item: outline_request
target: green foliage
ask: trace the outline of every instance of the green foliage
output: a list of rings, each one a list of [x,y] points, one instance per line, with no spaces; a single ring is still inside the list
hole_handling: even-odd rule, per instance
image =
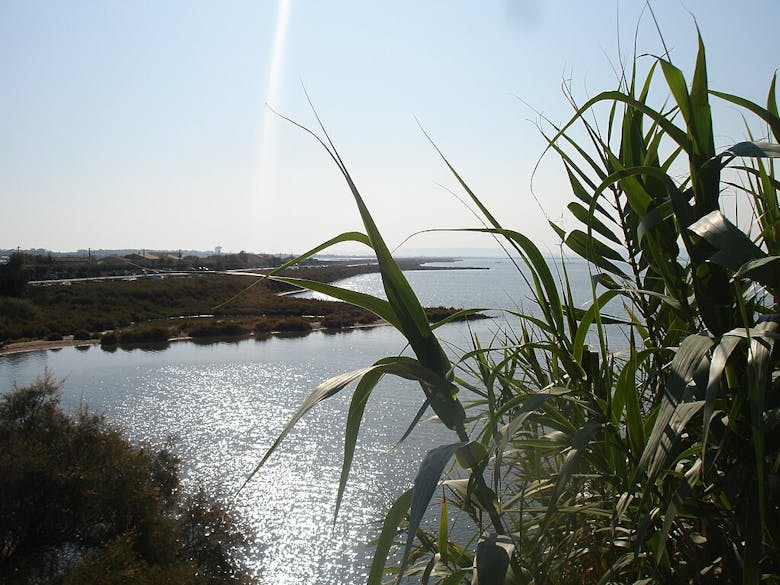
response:
[[[155,343],[167,343],[171,337],[171,333],[167,328],[146,326],[141,326],[121,332],[118,339],[120,344]]]
[[[81,412],[74,416],[65,415],[58,405],[58,386],[48,378],[4,394],[0,404],[0,581],[9,584],[79,584],[106,583],[235,584],[251,582],[237,562],[244,540],[226,509],[201,491],[187,496],[178,480],[178,461],[169,451],[134,446],[100,417]]]
[[[305,332],[311,330],[311,322],[306,318],[295,316],[288,317],[272,320],[270,326],[272,331],[289,332]]]
[[[100,339],[100,346],[116,346],[120,340],[115,332],[110,332],[103,335]]]
[[[189,329],[189,335],[194,338],[219,337],[230,337],[245,336],[251,334],[251,329],[239,323],[229,322],[218,322],[212,323],[196,325]]]
[[[0,295],[0,340],[17,340],[43,338],[50,333],[72,334],[79,330],[105,331],[161,319],[191,315],[214,315],[217,319],[248,317],[253,323],[259,317],[326,316],[338,313],[355,314],[355,322],[364,323],[375,318],[374,314],[337,302],[276,294],[296,289],[286,283],[244,276],[204,273],[190,277],[151,280],[76,282],[69,285],[28,286],[22,299]],[[334,264],[298,267],[288,271],[298,277],[327,282],[377,270],[375,263],[357,266]],[[410,268],[419,268],[421,260],[407,259],[404,265]]]
[[[498,330],[487,346],[475,337],[472,350],[450,362],[421,316],[420,305],[388,251],[354,183],[326,134],[320,141],[342,171],[363,219],[366,233],[345,233],[300,257],[299,261],[337,242],[356,241],[371,247],[378,257],[388,301],[287,276],[278,280],[326,293],[366,309],[385,319],[406,337],[417,358],[390,358],[324,382],[310,395],[260,464],[275,450],[293,425],[313,406],[357,381],[346,425],[344,462],[337,502],[343,494],[365,405],[379,378],[388,373],[421,383],[423,404],[414,426],[429,405],[457,440],[431,449],[422,461],[413,489],[396,499],[382,527],[368,583],[380,583],[393,545],[404,549],[394,573],[427,583],[464,583],[474,571],[481,585],[520,583],[775,582],[780,571],[780,432],[780,356],[777,351],[780,238],[780,209],[773,160],[780,152],[776,143],[747,141],[717,153],[710,96],[725,100],[768,127],[776,142],[780,133],[773,78],[765,106],[709,89],[704,45],[701,40],[691,82],[668,60],[658,58],[642,79],[635,67],[625,73],[617,90],[600,93],[578,108],[567,125],[542,128],[550,152],[560,157],[575,199],[568,207],[577,227],[568,231],[552,223],[563,245],[590,264],[593,297],[586,311],[574,304],[563,258],[561,279],[556,279],[536,245],[524,235],[503,227],[445,159],[446,163],[489,226],[478,230],[503,239],[522,265],[540,315],[512,312],[507,330]],[[420,523],[447,463],[451,463],[437,536],[427,532]],[[736,191],[750,220],[727,216],[720,200],[725,187]],[[449,531],[454,508],[469,518],[475,532],[466,542]],[[468,433],[458,391],[470,392]],[[670,93],[672,103],[650,104],[650,95]],[[397,540],[404,525],[408,536]]]

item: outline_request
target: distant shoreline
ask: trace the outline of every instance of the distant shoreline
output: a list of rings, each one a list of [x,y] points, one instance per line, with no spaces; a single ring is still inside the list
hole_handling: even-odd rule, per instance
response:
[[[11,343],[0,347],[0,357],[38,351],[60,350],[67,347],[88,348],[100,345],[100,339],[74,340],[71,335],[61,340],[50,341],[42,340],[35,340]],[[295,334],[306,335],[315,332],[349,332],[355,330],[387,326],[386,322],[377,319],[376,323],[360,324],[335,330],[331,330],[319,325],[313,326],[309,331],[301,332],[271,331],[266,336],[278,336]],[[253,332],[242,336],[218,336],[196,338],[187,336],[172,337],[164,343],[189,342],[202,343],[215,342],[228,339],[233,340],[238,340],[263,337]],[[155,344],[143,343],[136,344],[121,344],[110,346],[114,348],[121,348],[125,347],[132,348]]]
[[[17,336],[15,341],[10,335],[4,345],[0,343],[0,356],[43,350],[55,350],[67,347],[89,347],[100,344],[99,336],[109,332],[101,329],[94,330],[87,326],[80,327],[95,338],[73,339],[73,332],[80,328],[75,326],[69,331],[62,331],[62,338],[49,340],[42,337],[35,339],[31,334],[26,340],[23,335]],[[344,263],[325,264],[318,267],[310,267],[292,272],[296,276],[312,278],[320,277],[322,282],[332,282],[360,274],[380,272],[377,264],[352,265]],[[403,259],[399,263],[403,271],[477,270],[489,270],[489,267],[456,265],[462,259],[417,258],[415,259]],[[145,278],[99,278],[65,279],[61,281],[38,282],[32,285],[38,290],[54,291],[64,284],[68,285],[72,282],[75,290],[76,285],[87,286],[93,282],[95,287],[118,286],[124,287],[120,280],[131,280],[140,281]],[[184,276],[201,278],[212,275],[218,278],[226,274],[237,276],[258,276],[257,274],[235,271],[228,272],[210,272],[190,274],[171,274],[170,284],[179,289],[178,283],[184,283],[188,280],[179,280]],[[317,321],[312,321],[312,331],[325,330],[341,330],[346,331],[366,326],[376,326],[376,323],[366,322],[338,327],[324,326]],[[188,315],[179,319],[194,318],[216,303],[219,299],[204,299],[204,307],[192,307],[193,316]],[[235,315],[207,315],[215,319],[231,319],[252,318],[246,311],[237,310]],[[304,289],[297,289],[288,291],[277,291],[270,294],[278,298],[295,298]],[[180,340],[189,339],[187,331],[179,332],[178,336],[173,332],[172,340]],[[156,320],[142,317],[132,325],[141,325]],[[50,322],[61,317],[63,313],[59,312],[50,317]],[[430,266],[428,262],[443,262],[447,265]],[[198,337],[198,340],[206,340],[213,337],[207,334]],[[112,317],[109,310],[100,314],[108,318]],[[153,280],[160,275],[147,275],[146,279]],[[224,297],[229,298],[234,292],[224,293]],[[110,331],[124,328],[121,324]],[[317,276],[310,273],[316,270]],[[182,309],[188,312],[190,307]],[[135,283],[127,282],[128,286]]]

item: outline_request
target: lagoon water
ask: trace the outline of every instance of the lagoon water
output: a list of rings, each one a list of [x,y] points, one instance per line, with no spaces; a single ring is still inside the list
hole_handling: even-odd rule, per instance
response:
[[[175,343],[165,350],[66,349],[0,356],[0,387],[4,392],[15,384],[24,386],[48,370],[54,378],[63,380],[63,407],[72,410],[84,405],[126,429],[132,439],[159,444],[170,440],[183,462],[186,482],[203,485],[222,496],[232,496],[310,391],[326,378],[374,363],[376,359],[404,351],[404,339],[389,326],[334,334],[315,332],[303,337],[276,337],[209,344]],[[419,462],[429,448],[455,439],[447,429],[432,421],[423,421],[404,443],[396,445],[422,403],[420,387],[406,381],[385,377],[368,402],[349,483],[338,519],[334,522],[334,507],[342,457],[344,421],[349,407],[350,388],[319,405],[300,422],[278,450],[235,499],[235,506],[252,540],[249,562],[262,582],[282,585],[305,583],[329,585],[361,582],[371,562],[370,542],[377,533],[385,509],[400,492],[411,485]],[[490,270],[413,271],[406,274],[425,305],[519,308],[530,305],[527,286],[509,260],[469,259],[459,265],[486,267]],[[451,324],[439,328],[440,335],[455,348],[468,347],[469,325]],[[382,292],[378,274],[350,278],[341,285],[375,294]],[[508,317],[498,313],[495,320],[472,322],[470,327],[484,338]],[[570,279],[580,290],[589,291],[587,266],[575,263]]]

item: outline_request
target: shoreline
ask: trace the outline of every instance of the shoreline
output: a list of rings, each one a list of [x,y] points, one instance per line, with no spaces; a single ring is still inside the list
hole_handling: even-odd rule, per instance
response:
[[[36,340],[10,343],[0,347],[0,357],[8,355],[31,352],[33,351],[46,350],[61,349],[65,347],[83,347],[99,345],[100,339],[75,340],[66,338],[54,341]]]
[[[11,343],[0,347],[0,359],[4,356],[40,351],[57,350],[68,347],[86,348],[100,345],[100,339],[74,340],[71,336],[67,336],[61,340],[52,341],[40,340],[35,340]],[[313,325],[309,331],[271,331],[263,336],[281,336],[293,334],[304,335],[315,332],[344,333],[360,329],[365,329],[379,327],[388,325],[383,320],[372,323],[355,325],[338,329],[329,329],[317,324]],[[181,336],[169,338],[165,343],[191,342],[198,343],[218,342],[224,340],[237,340],[261,337],[254,333],[239,336],[218,336],[201,337]],[[126,347],[138,347],[146,344],[138,343],[136,344],[125,344]],[[122,343],[110,347],[115,348],[122,347]]]

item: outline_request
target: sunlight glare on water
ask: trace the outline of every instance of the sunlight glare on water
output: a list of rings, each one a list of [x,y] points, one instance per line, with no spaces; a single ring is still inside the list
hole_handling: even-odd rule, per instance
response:
[[[71,410],[85,405],[125,428],[132,439],[160,445],[170,438],[175,452],[182,457],[185,480],[227,498],[232,497],[312,389],[329,377],[369,365],[379,358],[400,353],[406,345],[400,335],[388,327],[333,334],[313,333],[309,336],[208,344],[176,343],[163,351],[76,349],[3,356],[0,360],[0,389],[28,384],[48,369],[55,378],[64,380],[63,407]],[[420,461],[429,449],[455,439],[444,426],[424,420],[405,442],[395,447],[423,401],[419,387],[409,382],[386,377],[375,390],[366,409],[349,482],[338,520],[334,525],[334,510],[343,453],[344,424],[349,406],[350,389],[322,403],[304,417],[280,447],[235,499],[235,506],[252,544],[247,561],[265,583],[280,585],[306,583],[328,585],[363,582],[371,562],[370,542],[376,537],[384,513],[395,497],[412,484]],[[414,271],[406,274],[426,305],[505,307],[518,308],[528,290],[512,265],[505,260],[479,261],[471,263],[490,265],[490,271]],[[437,331],[460,348],[468,346],[470,332],[479,331],[487,338],[496,321],[479,321],[468,325],[452,324]],[[345,281],[351,287],[373,294],[381,293],[381,279],[374,273]],[[588,282],[588,273],[579,271],[573,284],[581,287]]]
[[[47,367],[56,378],[65,378],[63,405],[68,410],[84,404],[127,429],[133,439],[159,444],[171,437],[177,454],[181,455],[187,481],[227,497],[232,496],[315,385],[329,377],[396,353],[404,346],[400,337],[388,327],[334,335],[315,333],[303,338],[198,345],[180,342],[163,351],[79,351],[74,348],[4,357],[0,362],[0,380],[4,387],[29,383]],[[320,404],[300,422],[278,450],[236,498],[235,505],[253,543],[248,561],[264,582],[280,584],[307,583],[331,584],[360,582],[367,572],[371,554],[369,545],[391,500],[412,483],[419,460],[427,450],[449,436],[442,426],[426,422],[400,447],[393,449],[420,405],[419,390],[413,384],[390,379],[382,382],[368,403],[352,473],[338,520],[334,526],[334,506],[342,460],[344,423],[349,403],[348,392]]]

